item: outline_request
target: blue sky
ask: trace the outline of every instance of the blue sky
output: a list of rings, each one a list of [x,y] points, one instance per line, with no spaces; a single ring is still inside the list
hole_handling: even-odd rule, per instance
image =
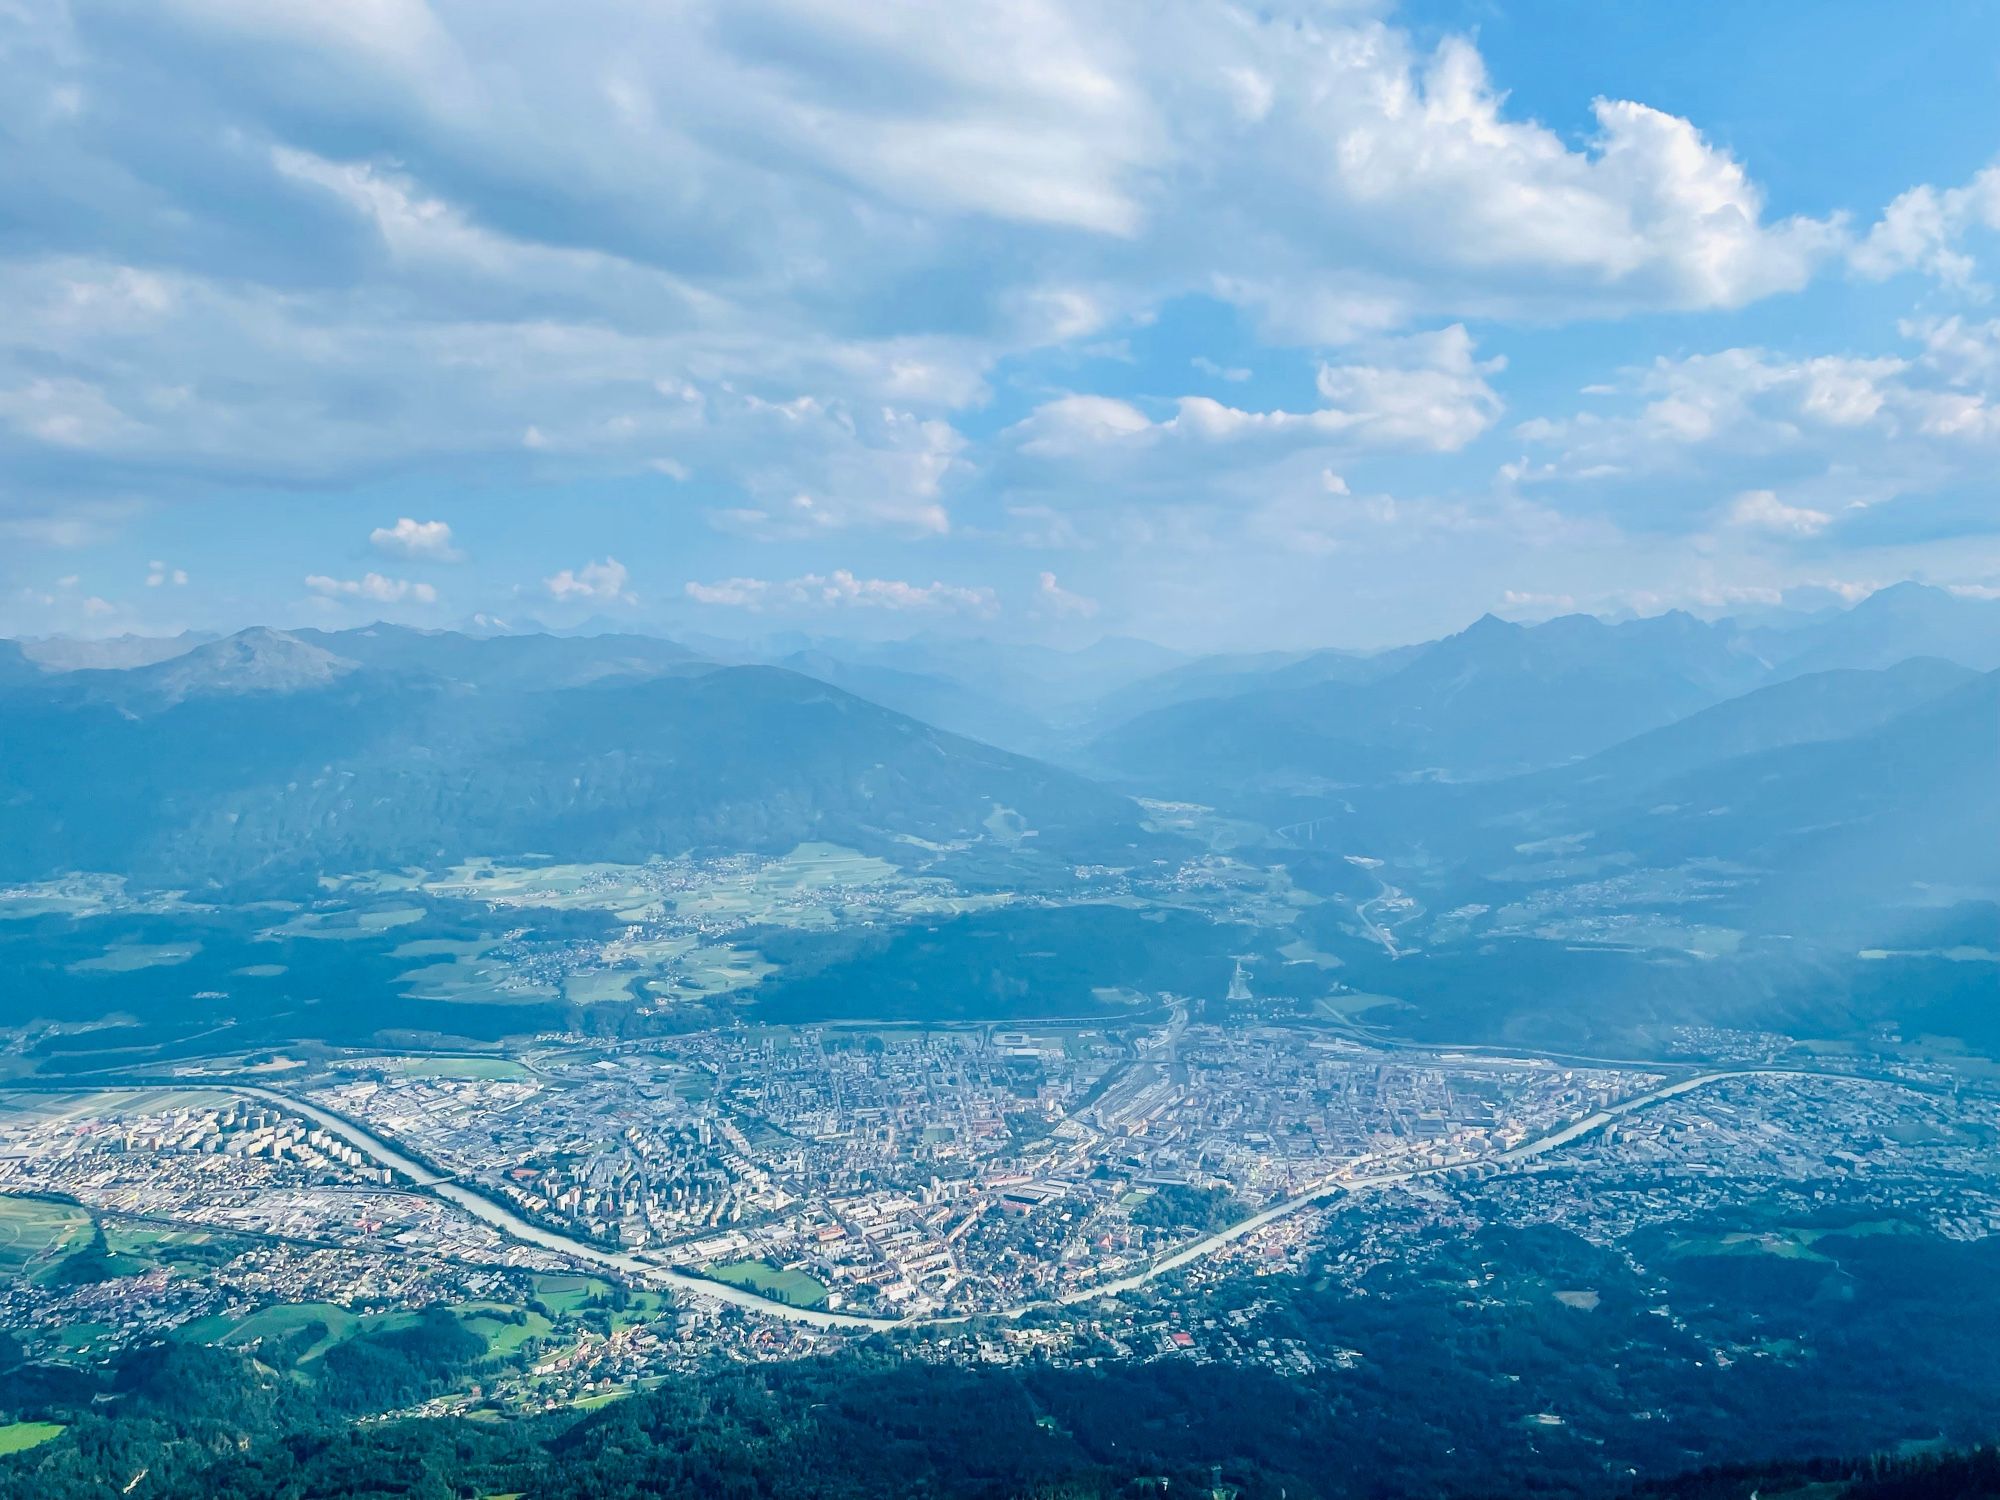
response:
[[[1188,647],[1385,643],[1455,628],[1476,615],[1731,609],[1858,594],[1908,576],[1983,595],[2000,589],[2000,254],[2000,11],[1959,0],[1903,9],[1833,0],[1668,6],[1465,0],[1379,5],[585,0],[558,10],[500,0],[23,0],[0,17],[0,631],[19,635],[481,619],[724,634],[965,632],[1064,641],[1133,633]]]

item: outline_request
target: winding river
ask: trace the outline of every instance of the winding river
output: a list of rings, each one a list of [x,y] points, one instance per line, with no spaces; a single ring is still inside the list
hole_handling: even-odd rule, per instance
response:
[[[314,1122],[408,1180],[420,1191],[445,1199],[509,1237],[697,1298],[729,1305],[816,1328],[873,1331],[932,1323],[962,1323],[963,1315],[896,1319],[800,1308],[742,1289],[675,1270],[641,1256],[605,1249],[531,1221],[497,1199],[431,1169],[370,1130],[300,1098],[262,1086],[239,1083],[202,1084],[259,1099]],[[1062,1294],[1056,1302],[1075,1304],[1118,1295],[1188,1265],[1279,1220],[1340,1195],[1489,1164],[1507,1166],[1559,1148],[1642,1109],[1729,1078],[1783,1076],[1850,1077],[1781,1067],[1711,1070],[1667,1082],[1489,1157],[1442,1166],[1425,1166],[1354,1176],[1331,1174],[1307,1190],[1170,1253],[1138,1272]],[[1015,1317],[1051,1303],[1043,1299],[998,1311],[998,1316]]]

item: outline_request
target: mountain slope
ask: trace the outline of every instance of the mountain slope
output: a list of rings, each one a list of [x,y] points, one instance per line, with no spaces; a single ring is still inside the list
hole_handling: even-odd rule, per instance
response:
[[[1449,789],[1429,806],[1405,807],[1399,830],[1458,872],[1458,900],[1513,901],[1535,887],[1540,909],[1572,916],[1602,905],[1658,910],[1657,892],[1695,919],[1787,935],[1832,935],[1859,944],[1896,945],[1897,935],[1925,927],[1926,916],[1964,902],[2000,902],[2000,671],[1948,686],[1957,670],[1941,663],[1911,663],[1887,673],[1827,673],[1772,687],[1565,769],[1490,787]],[[1464,876],[1491,882],[1483,894],[1462,885]],[[1918,700],[1898,713],[1887,713],[1899,698]]]
[[[56,673],[90,669],[129,669],[168,659],[218,637],[211,633],[185,632],[174,637],[151,637],[129,634],[111,638],[85,639],[54,637],[20,642],[24,654],[45,672]]]
[[[1802,909],[1830,903],[1897,903],[1941,897],[1954,885],[1991,898],[2000,891],[2000,673],[1994,671],[1863,734],[1775,749],[1695,770],[1646,789],[1659,803],[1633,812],[1606,833],[1606,842],[1633,848],[1654,864],[1699,858],[1728,860],[1766,873],[1766,883]]]
[[[1807,743],[1843,739],[1879,728],[1902,714],[1967,686],[1981,674],[1937,658],[1916,658],[1882,670],[1838,669],[1781,681],[1725,701],[1605,750],[1575,765],[1536,778],[1536,791],[1547,785],[1599,789],[1611,795],[1632,796],[1663,781],[1740,757]]]
[[[850,661],[820,650],[807,650],[783,658],[776,666],[835,686],[858,697],[948,731],[1021,753],[1034,753],[1049,744],[1053,732],[1036,716],[949,678]]]
[[[1301,652],[1275,652],[1205,657],[1137,681],[1106,696],[1096,707],[1095,717],[1103,733],[1146,713],[1201,699],[1222,699],[1259,691],[1280,691],[1326,683],[1360,684],[1375,681],[1401,668],[1429,648],[1427,642],[1374,653],[1329,649]]]
[[[1742,649],[1732,629],[1673,615],[1613,625],[1579,615],[1528,628],[1489,617],[1408,657],[1398,669],[1369,682],[1324,681],[1305,687],[1202,699],[1140,716],[1098,740],[1092,761],[1151,789],[1209,796],[1255,795],[1423,775],[1454,779],[1491,777],[1569,761],[1697,711],[1757,682],[1766,668]]]
[[[1916,656],[1939,657],[1979,671],[2000,670],[2000,601],[1961,597],[1942,589],[1907,581],[1875,592],[1850,609],[1832,614],[1807,628],[1766,643],[1764,648],[1783,651],[1782,674],[1795,675],[1837,668],[1882,668]]]
[[[27,654],[19,643],[9,640],[0,640],[0,692],[16,686],[37,682],[44,676],[43,671]]]
[[[634,860],[691,849],[778,851],[819,838],[907,857],[916,838],[932,844],[1013,843],[1060,858],[1098,857],[1146,842],[1131,804],[1075,776],[929,727],[802,676],[769,668],[734,668],[540,691],[463,684],[352,667],[316,645],[233,638],[212,673],[10,698],[0,748],[0,873],[19,879],[74,868],[110,870],[177,884],[317,870],[376,868],[537,851],[565,860]]]

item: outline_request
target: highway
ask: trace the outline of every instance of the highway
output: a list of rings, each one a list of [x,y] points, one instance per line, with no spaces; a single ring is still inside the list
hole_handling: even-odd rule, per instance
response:
[[[1801,1070],[1747,1068],[1710,1071],[1666,1083],[1503,1152],[1450,1166],[1413,1168],[1352,1177],[1330,1174],[1302,1194],[1283,1201],[1165,1256],[1140,1272],[1061,1295],[1057,1302],[1072,1304],[1118,1295],[1194,1262],[1281,1219],[1336,1196],[1487,1164],[1509,1165],[1559,1148],[1612,1123],[1623,1116],[1727,1078],[1751,1076],[1796,1076]],[[1006,1316],[1016,1316],[1048,1303],[1039,1301],[1008,1309]],[[1846,1077],[1852,1075],[1816,1074],[1811,1076]]]

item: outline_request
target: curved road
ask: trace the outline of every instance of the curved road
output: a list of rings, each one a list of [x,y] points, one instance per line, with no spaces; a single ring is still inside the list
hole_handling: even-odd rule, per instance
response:
[[[1546,1153],[1602,1128],[1630,1113],[1727,1078],[1765,1076],[1806,1076],[1848,1078],[1854,1075],[1809,1073],[1799,1069],[1745,1068],[1710,1071],[1676,1080],[1607,1107],[1549,1133],[1493,1155],[1446,1166],[1412,1168],[1347,1178],[1332,1173],[1302,1194],[1283,1201],[1166,1256],[1143,1271],[1059,1295],[1056,1302],[1067,1305],[1094,1300],[1132,1290],[1209,1254],[1270,1224],[1337,1195],[1490,1164],[1511,1164]],[[1018,1316],[1047,1301],[1007,1309],[1006,1316]]]

